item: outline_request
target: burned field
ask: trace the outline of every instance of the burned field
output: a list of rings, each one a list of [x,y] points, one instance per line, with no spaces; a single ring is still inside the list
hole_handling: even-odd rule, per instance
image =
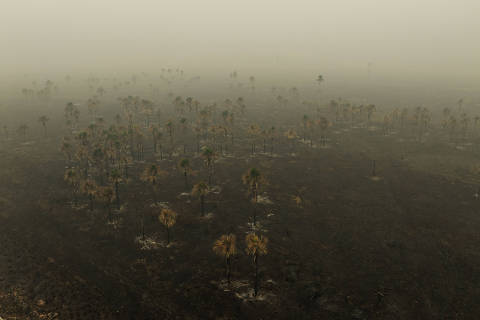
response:
[[[278,92],[257,89],[253,78],[243,90],[230,88],[213,99],[198,100],[177,89],[177,95],[151,85],[146,77],[137,82],[89,79],[89,89],[79,94],[74,83],[47,83],[41,92],[24,89],[9,107],[19,110],[17,117],[5,118],[0,149],[0,314],[5,319],[163,319],[474,319],[479,312],[480,269],[478,146],[480,130],[474,108],[460,101],[451,108],[395,108],[381,105],[349,103],[347,99],[318,98],[319,102],[306,101],[295,88]],[[21,112],[23,105],[34,106],[35,112]]]

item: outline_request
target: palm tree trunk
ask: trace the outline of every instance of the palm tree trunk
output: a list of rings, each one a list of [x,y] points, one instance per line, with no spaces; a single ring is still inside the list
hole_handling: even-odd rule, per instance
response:
[[[227,279],[228,281],[228,261],[229,259],[226,253],[225,255],[225,276]]]
[[[200,196],[201,208],[201,216],[205,215],[204,214],[204,195],[202,195]]]
[[[77,192],[76,189],[73,189],[73,197],[74,205],[77,206],[78,202],[77,196]]]
[[[117,179],[115,182],[115,192],[117,208],[118,210],[120,209],[120,205],[119,190],[119,184]]]
[[[259,257],[257,253],[255,255],[254,261],[255,259],[255,272],[254,289],[254,296],[256,297],[258,293],[258,284],[259,286],[258,279],[258,257]]]
[[[90,193],[89,197],[90,207],[90,211],[93,211],[93,197]]]
[[[230,286],[231,280],[231,258],[229,257],[225,260],[227,260],[227,272],[226,270],[227,274],[226,273],[227,281],[227,282]]]
[[[211,185],[212,183],[212,169],[210,164],[208,167],[208,184]]]
[[[141,221],[142,233],[142,239],[144,242],[145,238],[145,228],[144,217],[144,213],[142,209],[142,217]]]
[[[157,201],[155,189],[155,183],[152,183],[152,192],[154,203],[157,203]]]

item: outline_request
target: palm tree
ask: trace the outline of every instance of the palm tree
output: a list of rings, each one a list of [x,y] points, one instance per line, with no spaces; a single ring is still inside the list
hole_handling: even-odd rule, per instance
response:
[[[371,118],[373,114],[376,110],[376,106],[373,104],[369,104],[367,107],[367,119],[369,124],[370,124]]]
[[[256,225],[256,206],[258,202],[258,196],[259,190],[262,184],[266,182],[263,176],[258,169],[254,168],[250,168],[242,177],[243,184],[248,187],[248,195],[250,196],[254,206],[253,224]]]
[[[153,148],[154,153],[157,153],[157,150],[158,142],[161,138],[162,134],[159,129],[158,126],[154,125],[151,125],[150,127],[151,135],[152,133]]]
[[[114,197],[114,192],[113,188],[109,186],[104,186],[106,187],[99,187],[98,193],[101,199],[104,203],[107,210],[107,219],[111,219],[111,204]]]
[[[167,131],[170,138],[170,141],[173,148],[173,132],[174,128],[173,125],[173,121],[171,120],[169,120],[166,124]]]
[[[79,175],[75,169],[74,168],[70,168],[68,169],[67,169],[64,176],[64,180],[71,185],[73,193],[73,196],[74,204],[77,205],[77,195],[80,185],[80,179]]]
[[[290,129],[285,132],[285,137],[286,135],[287,139],[291,141],[290,148],[292,152],[294,147],[294,142],[297,137],[298,137],[296,131],[292,129]]]
[[[273,126],[268,129],[268,136],[270,137],[271,143],[270,152],[271,156],[273,155],[274,145],[274,141],[276,133],[276,128]]]
[[[121,178],[122,176],[120,170],[117,168],[113,168],[109,176],[110,180],[113,182],[114,186],[115,194],[115,198],[118,211],[120,208],[119,188],[119,183],[121,182]]]
[[[212,149],[208,147],[204,147],[203,149],[202,156],[204,158],[205,164],[207,168],[208,174],[208,184],[210,185],[212,182],[212,177],[214,173],[214,167],[215,153]]]
[[[321,86],[321,85],[324,81],[325,80],[323,76],[323,74],[322,76],[321,74],[317,76],[316,80],[319,86]]]
[[[258,262],[259,256],[267,254],[267,250],[268,238],[262,236],[258,236],[254,233],[249,233],[246,237],[245,241],[247,246],[246,251],[247,254],[253,257],[253,259],[255,266],[254,294],[255,298],[257,296],[259,287],[258,271],[258,267],[259,263]]]
[[[190,162],[188,159],[183,159],[179,162],[179,166],[183,171],[183,173],[185,181],[185,188],[189,189],[188,188],[188,173],[191,171]]]
[[[479,117],[478,115],[474,117],[474,128],[476,131],[478,124],[478,123],[480,120],[480,115]]]
[[[152,189],[154,201],[156,204],[156,195],[155,190],[159,177],[165,174],[165,172],[161,171],[156,164],[152,164],[148,166],[147,166],[144,171],[141,178],[142,181],[149,183],[152,185]]]
[[[206,183],[202,181],[194,185],[193,189],[192,190],[192,195],[200,198],[201,212],[201,216],[204,216],[205,210],[205,197],[208,193],[209,192],[209,188],[207,184]]]
[[[82,186],[82,192],[88,196],[89,200],[89,210],[92,211],[93,211],[93,203],[94,199],[97,194],[97,187],[96,183],[92,180],[88,179],[88,180],[83,181]]]
[[[321,143],[324,147],[326,144],[326,131],[330,124],[328,120],[325,117],[321,116],[319,120],[317,122],[320,128],[321,135],[320,139],[321,141]]]
[[[167,245],[171,244],[170,243],[170,229],[176,222],[177,213],[173,210],[165,208],[161,210],[159,217],[158,217],[160,222],[166,227],[167,235]]]
[[[41,123],[44,129],[44,134],[46,137],[47,132],[46,125],[49,120],[50,119],[46,116],[44,115],[40,117],[39,117],[38,121]]]
[[[304,115],[302,120],[304,129],[303,141],[305,142],[306,141],[306,137],[307,127],[308,126],[310,121],[309,122],[309,118],[308,115]]]
[[[119,126],[121,125],[122,119],[121,115],[120,114],[116,114],[115,119],[116,124]]]
[[[255,89],[255,78],[254,76],[250,76],[249,79],[251,87],[251,90],[254,91]]]
[[[69,141],[64,139],[63,143],[62,144],[61,150],[64,154],[69,162],[70,162],[72,158],[73,148],[71,143],[69,143]]]
[[[88,111],[92,118],[93,121],[96,117],[98,109],[98,105],[99,101],[95,98],[89,98],[87,102]]]
[[[464,102],[463,98],[461,98],[457,101],[458,111],[459,112],[463,111],[462,110],[463,102]]]
[[[21,124],[18,129],[18,131],[23,137],[24,142],[26,138],[26,133],[28,129],[28,126],[25,124]]]
[[[213,250],[218,256],[224,257],[225,261],[225,275],[227,279],[228,284],[230,284],[231,274],[231,259],[236,253],[236,237],[232,234],[222,235],[219,239],[214,242]]]
[[[255,141],[256,137],[260,134],[261,130],[259,126],[255,124],[253,124],[249,126],[247,130],[249,135],[250,135],[252,140],[251,147],[252,155],[255,154]]]
[[[448,122],[449,131],[450,139],[455,142],[456,142],[455,135],[456,135],[457,121],[455,117],[456,116],[450,116],[450,118]]]
[[[405,122],[407,119],[408,114],[408,110],[407,108],[403,108],[400,115],[401,128],[403,129],[404,128]],[[449,110],[448,113],[449,115]]]
[[[335,100],[331,100],[329,104],[330,110],[333,113],[335,113],[335,120],[337,123],[339,116],[339,103]]]

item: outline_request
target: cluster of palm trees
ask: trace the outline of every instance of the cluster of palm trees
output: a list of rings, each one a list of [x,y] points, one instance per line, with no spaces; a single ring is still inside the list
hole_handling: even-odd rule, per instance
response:
[[[364,104],[358,105],[352,104],[349,102],[341,99],[335,100],[336,99],[329,101],[329,109],[331,114],[334,114],[335,122],[351,123],[353,125],[363,122],[371,123],[372,117],[377,110],[376,106],[374,104],[362,105]]]
[[[31,84],[36,88],[22,88],[21,91],[22,96],[27,99],[32,99],[36,98],[41,100],[46,101],[50,100],[52,98],[53,94],[58,92],[58,87],[54,82],[50,80],[46,80],[42,88],[37,89],[37,82],[35,81]]]
[[[240,149],[243,145],[237,141],[247,142],[254,157],[262,144],[264,155],[269,150],[272,156],[276,140],[285,139],[292,152],[300,138],[312,146],[318,140],[322,146],[326,145],[329,128],[334,125],[345,126],[372,125],[377,108],[374,104],[356,105],[341,99],[331,100],[326,108],[320,108],[319,103],[303,103],[311,114],[304,114],[294,126],[287,127],[275,126],[271,123],[260,125],[245,118],[246,104],[243,97],[204,104],[192,97],[183,97],[168,93],[172,109],[155,101],[137,96],[126,96],[118,99],[119,106],[113,121],[109,126],[101,115],[102,110],[100,98],[107,91],[98,86],[98,81],[92,78],[91,83],[97,87],[96,94],[87,100],[86,107],[91,120],[86,128],[80,129],[80,108],[71,102],[65,106],[65,122],[68,129],[61,148],[67,160],[67,167],[64,177],[66,182],[71,186],[73,203],[77,205],[83,195],[91,212],[97,204],[102,204],[108,220],[112,215],[112,209],[121,210],[123,194],[131,181],[143,183],[143,191],[150,193],[153,204],[158,204],[158,192],[170,171],[161,165],[165,159],[174,160],[182,177],[185,190],[198,200],[200,217],[207,214],[207,199],[216,181],[216,166],[220,157]],[[258,233],[259,192],[266,184],[266,180],[257,168],[251,168],[242,177],[252,209],[251,229],[245,238],[245,252],[252,257],[255,271],[254,292],[255,297],[259,289],[259,257],[267,253],[268,238]],[[383,133],[387,134],[394,130],[412,126],[420,141],[431,126],[431,113],[427,108],[419,107],[412,110],[396,108],[383,116]],[[220,235],[212,249],[225,260],[225,276],[230,284],[233,256],[239,253],[237,239],[234,233]],[[464,137],[471,121],[464,111],[455,117],[451,111],[444,111],[443,128],[452,132],[461,132]],[[163,208],[158,213],[159,222],[165,227],[168,245],[171,240],[171,230],[177,222],[178,214],[171,209]],[[205,178],[192,182],[192,168],[197,158],[203,160]],[[180,77],[182,72],[164,70],[164,79],[173,79],[173,73]],[[278,94],[275,103],[279,106],[286,106],[289,100]],[[299,96],[298,89],[292,88],[287,94],[295,102]],[[46,131],[48,117],[43,116],[38,119]],[[237,73],[231,73],[231,81],[236,81]],[[254,91],[255,77],[249,81]],[[320,76],[316,79],[320,85],[324,78]]]
[[[254,296],[258,296],[259,286],[259,257],[268,253],[268,249],[267,251],[268,238],[261,235],[260,236],[254,233],[249,233],[245,238],[245,242],[246,246],[245,250],[247,254],[253,258],[254,270]],[[218,240],[216,240],[213,246],[213,251],[218,255],[224,259],[225,265],[225,276],[229,285],[231,282],[231,276],[232,260],[233,256],[237,254],[236,240],[236,236],[232,234],[226,234],[221,236]]]
[[[259,286],[259,256],[267,254],[267,250],[268,238],[262,235],[258,235],[256,230],[257,220],[257,214],[258,198],[260,190],[266,183],[265,179],[258,169],[254,168],[250,168],[242,177],[243,184],[247,187],[247,196],[253,206],[253,221],[251,231],[245,236],[245,250],[247,254],[253,258],[254,270],[254,297],[258,296]],[[230,233],[220,236],[218,240],[216,240],[213,246],[213,251],[224,259],[225,263],[225,275],[228,285],[230,285],[231,279],[231,271],[232,257],[237,254],[236,240],[236,236]]]
[[[476,116],[472,117],[462,110],[463,99],[457,110],[450,108],[444,108],[442,113],[443,117],[441,124],[443,130],[449,137],[450,141],[457,143],[460,139],[465,141],[469,132],[469,128],[472,128],[473,132],[476,133],[478,129],[478,125],[480,120],[480,116]]]

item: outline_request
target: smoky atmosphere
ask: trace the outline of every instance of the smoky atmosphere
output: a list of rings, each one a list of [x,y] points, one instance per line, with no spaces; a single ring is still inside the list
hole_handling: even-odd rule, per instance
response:
[[[342,319],[480,319],[480,2],[473,0],[297,0],[114,0],[1,0],[0,13],[0,320],[205,319]]]

